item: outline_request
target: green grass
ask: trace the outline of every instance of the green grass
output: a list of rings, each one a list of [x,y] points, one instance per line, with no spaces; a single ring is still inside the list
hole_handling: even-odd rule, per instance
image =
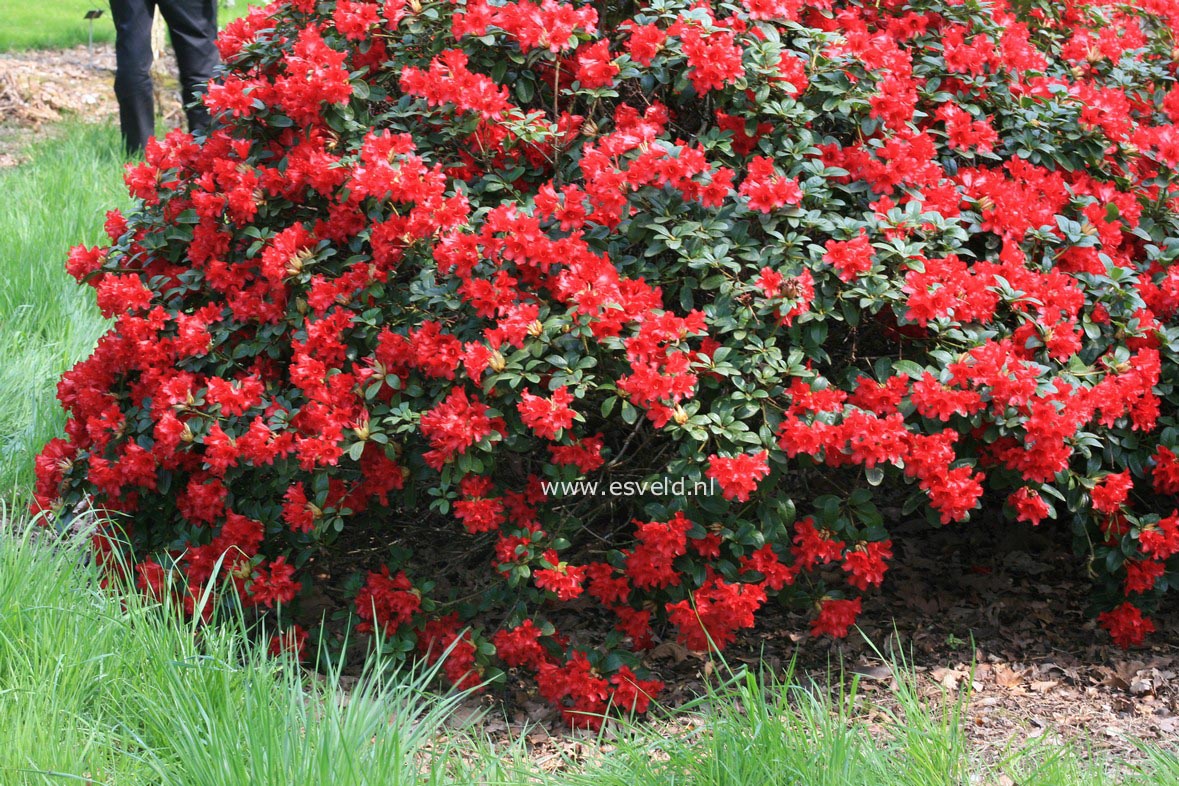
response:
[[[562,786],[955,786],[1012,782],[1027,786],[1168,786],[1179,783],[1179,760],[1173,751],[1145,747],[1143,763],[1130,766],[1075,747],[1017,741],[995,762],[985,763],[965,735],[962,719],[965,697],[954,694],[932,702],[920,697],[903,665],[896,666],[900,687],[882,703],[873,705],[853,687],[837,695],[790,679],[763,679],[746,672],[656,724],[621,725],[606,750],[576,761],[566,758],[558,775],[528,756],[521,742],[495,748],[472,729],[446,727],[457,698],[439,697],[428,691],[429,674],[385,673],[376,668],[351,691],[341,691],[333,674],[316,679],[250,645],[238,618],[198,628],[162,607],[131,596],[124,602],[99,588],[95,568],[85,558],[85,539],[58,539],[48,531],[0,525],[0,783],[16,786],[89,782],[95,786],[361,786],[433,784],[539,784]]]
[[[18,167],[0,171],[0,327],[0,496],[24,497],[32,483],[32,457],[47,440],[60,433],[65,419],[55,398],[56,383],[61,374],[90,351],[106,326],[95,307],[93,289],[78,286],[63,268],[70,247],[78,243],[94,244],[105,238],[102,229],[106,210],[128,203],[121,181],[122,168],[117,134],[113,129],[97,126],[74,126],[34,149],[30,161]]]
[[[88,23],[83,17],[90,9],[102,9],[103,15],[94,21],[94,38],[96,42],[114,42],[114,29],[107,0],[54,0],[44,3],[30,2],[26,0],[0,0],[0,51],[31,49],[62,48],[86,44]]]
[[[85,544],[81,539],[49,541],[49,535],[2,526],[0,534],[0,782],[7,785],[82,782],[123,786],[282,786],[470,783],[485,777],[471,765],[452,778],[462,759],[450,751],[465,736],[451,731],[448,744],[439,736],[455,698],[440,698],[426,689],[431,675],[401,673],[364,680],[345,696],[334,680],[312,681],[290,663],[273,659],[248,642],[240,624],[232,620],[198,629],[163,607],[132,597],[125,602],[100,588],[93,568],[83,559]]]
[[[0,0],[0,52],[14,50],[64,48],[87,44],[88,22],[83,18],[90,9],[102,9],[103,15],[94,21],[94,42],[113,42],[115,37],[108,0],[52,0],[43,4],[26,0]],[[218,20],[221,25],[244,14],[249,5],[262,5],[264,0],[237,0],[232,7],[226,7],[225,0],[218,0]]]

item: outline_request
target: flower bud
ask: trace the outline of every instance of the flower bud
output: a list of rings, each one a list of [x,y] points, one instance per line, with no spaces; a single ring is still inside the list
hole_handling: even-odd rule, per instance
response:
[[[308,249],[303,249],[292,254],[288,260],[284,271],[287,276],[294,276],[299,274],[303,270],[306,263],[312,259],[313,253]]]

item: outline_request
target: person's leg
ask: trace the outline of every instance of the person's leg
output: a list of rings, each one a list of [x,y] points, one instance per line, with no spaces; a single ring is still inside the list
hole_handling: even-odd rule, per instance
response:
[[[115,93],[119,105],[120,127],[125,149],[132,154],[140,152],[154,133],[154,113],[153,90],[150,70],[152,62],[151,31],[154,8],[153,0],[111,0],[111,10],[116,32],[116,62]]]
[[[209,114],[200,100],[219,61],[219,55],[214,43],[217,34],[216,11],[216,0],[160,0],[161,12],[169,27],[172,45],[176,55],[181,86],[181,92],[190,131],[204,131],[209,125]]]

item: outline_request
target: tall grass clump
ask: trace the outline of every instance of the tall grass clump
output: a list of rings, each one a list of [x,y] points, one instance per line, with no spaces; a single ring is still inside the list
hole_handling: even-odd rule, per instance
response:
[[[250,642],[240,617],[197,627],[172,611],[132,593],[115,594],[99,588],[99,578],[78,537],[60,539],[46,531],[0,524],[0,763],[0,784],[59,784],[73,781],[126,786],[149,784],[184,786],[283,786],[472,783],[482,777],[476,770],[499,767],[494,757],[475,755],[462,730],[439,735],[458,697],[441,698],[427,690],[434,674],[386,671],[375,660],[353,690],[342,690],[336,671],[319,680]],[[461,741],[466,757],[454,753]]]
[[[116,131],[108,126],[76,125],[65,127],[32,148],[29,161],[0,174],[0,290],[0,496],[23,497],[32,484],[32,458],[45,442],[61,433],[65,417],[55,399],[55,386],[62,373],[91,351],[107,324],[100,316],[92,294],[81,290],[65,271],[64,263],[70,247],[78,242],[96,242],[102,234],[105,212],[128,201],[122,187],[122,162]]]

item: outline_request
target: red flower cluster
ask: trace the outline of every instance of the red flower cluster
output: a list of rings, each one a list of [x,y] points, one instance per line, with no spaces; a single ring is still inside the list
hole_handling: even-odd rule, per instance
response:
[[[393,577],[386,566],[378,573],[369,573],[366,581],[356,598],[356,614],[363,621],[357,628],[362,632],[378,629],[389,636],[411,621],[421,608],[421,595],[414,588],[404,572],[399,572]]]
[[[689,649],[696,650],[722,649],[733,641],[738,630],[754,626],[754,614],[764,603],[767,597],[765,591],[757,584],[739,584],[729,583],[718,577],[713,577],[687,599],[667,604],[668,619],[678,627],[678,640]]]
[[[743,454],[733,457],[710,456],[707,476],[717,481],[725,498],[742,502],[748,500],[750,495],[757,490],[758,482],[769,475],[768,452],[762,451],[755,455]]]

